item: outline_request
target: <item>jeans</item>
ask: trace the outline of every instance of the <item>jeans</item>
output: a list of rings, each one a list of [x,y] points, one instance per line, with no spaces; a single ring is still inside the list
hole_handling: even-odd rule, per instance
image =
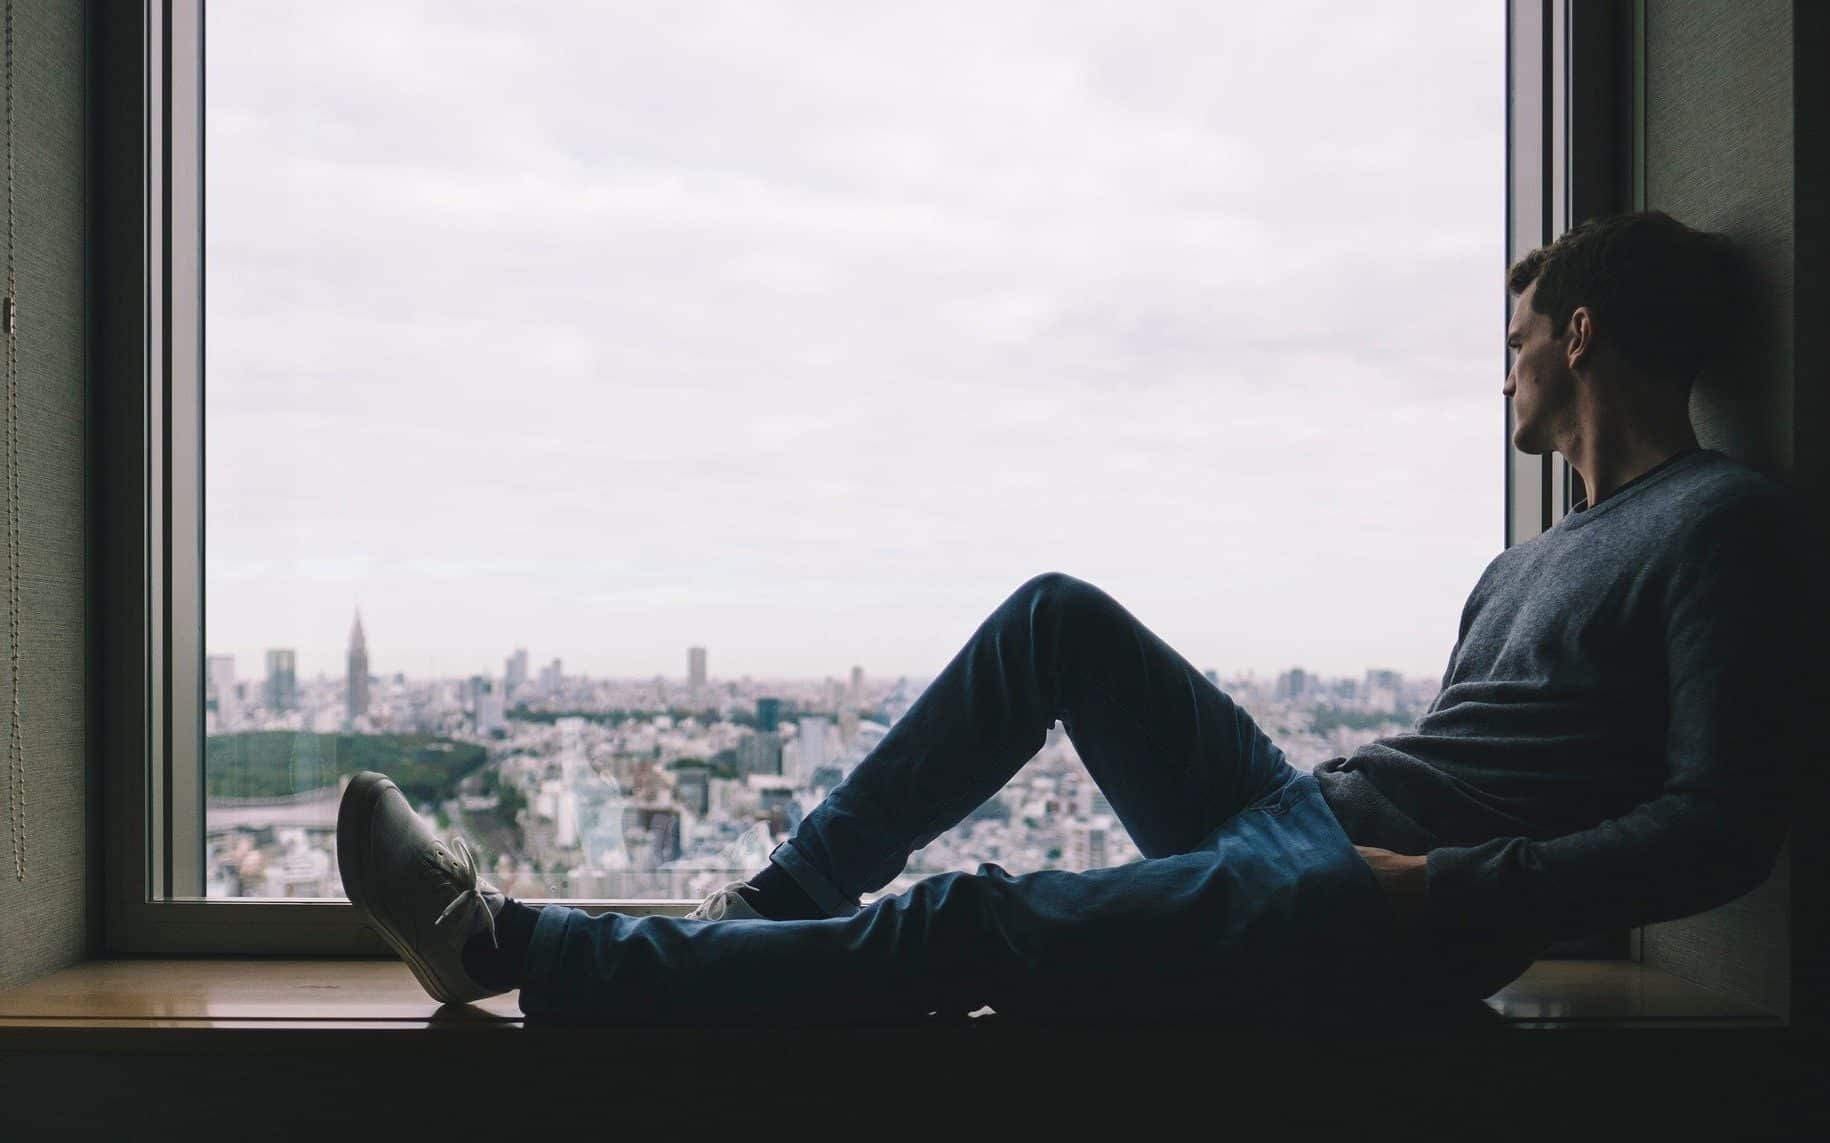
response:
[[[1025,583],[992,613],[905,715],[770,857],[829,915],[819,920],[693,920],[544,908],[526,956],[519,1004],[529,1018],[670,1024],[839,1023],[959,1018],[988,1004],[998,1015],[1045,1020],[1161,1020],[1228,1015],[1251,1021],[1320,1023],[1367,1010],[1399,989],[1393,915],[1383,889],[1324,802],[1315,778],[1294,768],[1245,712],[1108,595],[1076,578],[1050,573]],[[898,876],[910,855],[995,794],[1040,747],[1057,719],[1144,857],[1117,868],[1011,874],[994,864],[931,877],[860,909],[857,898]]]

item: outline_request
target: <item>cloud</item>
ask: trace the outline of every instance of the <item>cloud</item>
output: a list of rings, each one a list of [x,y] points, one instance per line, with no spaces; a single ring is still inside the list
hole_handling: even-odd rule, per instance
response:
[[[252,670],[266,645],[298,646],[304,672],[338,671],[350,608],[361,599],[376,670],[485,669],[515,645],[602,675],[675,672],[688,642],[710,646],[714,674],[932,673],[1010,587],[1054,567],[1100,582],[1192,659],[1221,668],[1441,671],[1462,602],[1500,535],[1502,56],[1500,17],[1470,4],[1240,5],[452,4],[324,5],[290,2],[208,8],[208,639]]]

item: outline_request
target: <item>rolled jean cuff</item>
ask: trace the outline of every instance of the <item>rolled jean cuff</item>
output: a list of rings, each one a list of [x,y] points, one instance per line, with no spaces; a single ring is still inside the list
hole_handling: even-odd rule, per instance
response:
[[[572,914],[583,912],[568,906],[550,904],[542,906],[529,941],[521,972],[524,992],[532,981],[536,990],[540,982],[550,979],[557,962],[559,946]]]
[[[782,841],[769,855],[769,861],[782,869],[827,917],[848,917],[861,911],[859,905],[844,898],[840,892],[793,847],[790,841]]]

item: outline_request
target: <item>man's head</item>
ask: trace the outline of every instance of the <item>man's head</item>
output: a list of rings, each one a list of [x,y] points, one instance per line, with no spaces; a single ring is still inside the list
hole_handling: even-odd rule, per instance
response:
[[[1574,429],[1586,391],[1588,409],[1602,403],[1685,406],[1696,374],[1731,345],[1744,312],[1746,289],[1743,267],[1725,236],[1691,229],[1660,212],[1641,212],[1585,221],[1549,245],[1532,251],[1511,268],[1506,282],[1518,299],[1507,333],[1518,355],[1503,390],[1513,401],[1515,447],[1537,455],[1563,447]]]

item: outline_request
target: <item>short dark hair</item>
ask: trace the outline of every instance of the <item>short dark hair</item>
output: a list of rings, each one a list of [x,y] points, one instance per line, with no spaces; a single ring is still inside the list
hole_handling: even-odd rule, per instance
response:
[[[1725,234],[1694,230],[1660,211],[1643,211],[1584,221],[1545,247],[1535,249],[1510,268],[1506,282],[1511,293],[1520,294],[1536,282],[1531,308],[1550,317],[1554,335],[1561,336],[1578,305],[1591,308],[1600,337],[1610,340],[1627,361],[1688,388],[1702,368],[1724,355],[1739,335],[1746,316],[1749,280],[1743,261]]]

